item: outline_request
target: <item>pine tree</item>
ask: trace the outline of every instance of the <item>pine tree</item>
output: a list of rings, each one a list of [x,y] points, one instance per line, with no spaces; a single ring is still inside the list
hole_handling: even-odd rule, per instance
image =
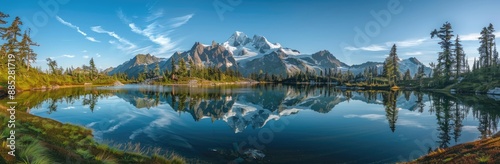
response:
[[[92,57],[89,62],[90,68],[90,78],[93,79],[95,78],[93,77],[97,75],[96,74],[97,70],[93,59]]]
[[[7,41],[8,42],[3,45],[2,44],[2,49],[4,49],[7,53],[3,55],[11,54],[14,54],[16,50],[18,45],[18,41],[17,38],[18,36],[22,36],[21,32],[20,27],[23,23],[21,21],[19,17],[16,17],[9,27],[5,28],[5,29],[1,37],[3,39]]]
[[[460,74],[464,71],[465,65],[465,60],[466,62],[465,55],[461,42],[460,44],[460,39],[458,34],[455,41],[455,55],[456,71],[455,78],[458,78]]]
[[[179,61],[179,68],[178,72],[179,76],[183,77],[184,76],[186,75],[187,71],[186,63],[182,57]]]
[[[408,68],[404,75],[403,80],[407,81],[411,80],[411,74],[409,69]]]
[[[53,74],[57,74],[57,66],[58,68],[57,64],[58,65],[56,61],[50,58],[47,58],[46,60],[49,67],[52,73]]]
[[[395,85],[395,84],[397,81],[397,79],[400,79],[401,74],[399,70],[399,59],[397,55],[397,48],[395,44],[394,44],[391,49],[389,56],[386,59],[384,65],[384,70],[383,74],[389,81],[389,85]]]
[[[188,60],[189,68],[188,73],[189,71],[189,77],[192,77],[196,70],[196,66],[195,66],[193,61],[190,57]]]
[[[176,79],[176,76],[175,76],[177,72],[175,63],[175,59],[173,55],[170,59],[171,59],[171,70],[172,70],[171,74],[171,78],[172,80]]]
[[[496,48],[496,46],[494,47],[493,56],[493,65],[495,65],[495,66],[499,64],[499,56],[498,52]]]
[[[161,75],[160,71],[160,67],[158,62],[155,63],[154,76],[157,77]]]
[[[29,35],[29,31],[30,31],[29,29],[24,33],[22,41],[20,42],[19,49],[19,53],[21,58],[26,66],[27,70],[29,70],[31,62],[35,62],[37,54],[31,49],[31,46],[39,46],[38,44],[32,41]]]
[[[454,64],[453,58],[452,49],[453,44],[451,40],[454,35],[452,34],[453,32],[451,24],[447,21],[440,29],[439,31],[435,29],[435,30],[431,32],[431,38],[437,37],[442,40],[437,44],[441,45],[442,52],[439,52],[438,63],[436,67],[437,72],[435,72],[435,75],[440,76],[444,76],[447,81],[450,78],[452,73],[451,74],[452,67]]]
[[[495,38],[494,32],[495,32],[494,28],[492,24],[488,24],[490,25],[487,27],[483,27],[483,28],[480,34],[479,40],[481,45],[478,49],[480,56],[479,60],[481,64],[481,67],[488,67],[492,65],[493,65],[493,60],[494,52],[493,48],[496,47]]]

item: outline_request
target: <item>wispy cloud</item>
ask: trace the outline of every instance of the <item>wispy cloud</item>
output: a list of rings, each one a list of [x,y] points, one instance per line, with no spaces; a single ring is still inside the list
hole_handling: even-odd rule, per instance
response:
[[[472,33],[464,35],[459,35],[461,41],[478,41],[480,36],[481,36],[480,33]],[[497,32],[493,34],[497,37],[495,38],[499,38],[500,36],[500,32]]]
[[[151,51],[149,50],[155,51],[153,53],[159,54],[163,54],[177,50],[178,41],[174,41],[169,35],[170,33],[174,31],[174,28],[178,28],[187,23],[195,14],[190,14],[183,16],[170,19],[166,22],[163,22],[158,18],[163,16],[163,10],[158,10],[155,12],[151,13],[151,15],[146,18],[146,21],[150,20],[155,20],[143,28],[139,27],[136,23],[130,23],[129,26],[132,32],[139,34],[147,38],[157,46],[153,47],[150,46],[141,48],[141,51]]]
[[[72,55],[70,55],[64,54],[66,55],[62,55],[62,57],[70,58],[74,58],[76,56]]]
[[[407,52],[403,55],[408,56],[416,56],[423,55],[423,53],[419,51],[415,52]]]
[[[56,16],[56,20],[57,20],[62,24],[74,29],[78,31],[77,32],[84,36],[85,36],[86,39],[93,42],[101,42],[92,37],[88,37],[86,33],[81,30],[80,29],[79,27],[74,25],[71,23],[66,21],[60,17],[58,16]]]
[[[156,32],[159,27],[157,23],[156,22],[149,25],[143,30],[138,27],[133,23],[129,24],[129,26],[132,30],[134,32],[138,34],[140,34],[146,37],[152,42],[158,45],[159,45],[159,47],[156,53],[164,53],[173,49],[177,46],[177,43],[172,41],[170,37],[167,36],[168,32],[166,33]]]
[[[393,45],[394,44],[395,44],[399,47],[412,47],[421,45],[425,41],[429,39],[423,38],[420,39],[417,39],[401,41],[390,42],[386,42],[386,45],[389,47]]]
[[[121,21],[127,24],[131,22],[127,17],[121,8],[117,10],[117,15]]]
[[[418,46],[422,44],[429,39],[422,38],[420,39],[411,39],[402,41],[398,41],[386,42],[383,44],[373,44],[368,46],[362,47],[356,47],[348,46],[350,47],[345,47],[346,50],[355,51],[361,51],[359,50],[366,51],[385,51],[389,50],[392,46],[392,45],[396,44],[397,47],[400,47],[405,48]]]
[[[151,9],[150,11],[150,15],[147,17],[146,17],[145,21],[148,22],[155,20],[163,16],[164,12],[164,10],[163,9],[159,9],[154,11]]]
[[[84,59],[88,59],[89,57],[90,56],[87,55],[83,56]]]
[[[96,53],[96,57],[98,57],[98,58],[102,56],[98,53]]]
[[[364,51],[385,51],[389,49],[385,46],[379,45],[369,45],[371,46],[361,47],[355,47],[349,46],[351,47],[345,47],[346,50],[355,51],[363,50]]]
[[[92,30],[93,31],[97,33],[103,33],[107,34],[112,37],[116,39],[118,42],[112,40],[108,42],[114,45],[119,49],[125,51],[129,51],[134,49],[138,47],[137,46],[126,39],[121,37],[117,34],[114,32],[105,30],[100,26],[95,26],[91,28]]]
[[[171,26],[170,24],[171,28],[176,28],[181,26],[187,23],[194,15],[195,14],[191,14],[183,16],[170,19],[170,22],[172,23]]]

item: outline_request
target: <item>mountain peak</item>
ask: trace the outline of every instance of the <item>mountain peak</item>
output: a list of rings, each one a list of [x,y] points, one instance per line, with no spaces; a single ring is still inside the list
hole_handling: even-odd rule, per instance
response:
[[[421,63],[418,59],[414,57],[409,57],[411,58],[405,59],[417,65],[423,65],[423,63]]]
[[[241,45],[244,45],[250,42],[251,41],[249,37],[248,39],[248,36],[242,32],[238,31],[237,31],[232,35],[231,36],[227,41],[231,46],[237,47]]]
[[[152,55],[151,56],[148,52],[148,54],[139,54],[135,56],[132,60],[134,64],[132,65],[138,65],[151,64],[156,62],[160,60],[160,59]]]

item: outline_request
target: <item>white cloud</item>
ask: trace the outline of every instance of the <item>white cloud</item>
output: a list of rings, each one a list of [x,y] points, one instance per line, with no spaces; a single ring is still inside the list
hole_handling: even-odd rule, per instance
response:
[[[345,47],[346,50],[355,51],[361,50],[366,51],[384,51],[388,50],[388,48],[384,46],[378,45],[369,45],[371,46],[361,47]]]
[[[94,42],[101,42],[92,37],[86,37],[87,40]]]
[[[428,39],[424,38],[423,38],[421,39],[407,40],[403,41],[387,42],[386,43],[387,46],[390,47],[394,44],[396,44],[397,47],[412,47],[421,45],[421,44]]]
[[[416,56],[423,55],[423,53],[419,51],[415,52],[407,52],[406,51],[405,56]]]
[[[66,55],[62,55],[61,57],[74,58],[75,56],[74,55],[70,55],[64,54]]]
[[[155,20],[163,16],[164,12],[163,9],[158,9],[160,10],[157,10],[153,12],[150,9],[150,15],[147,17],[146,17],[145,21],[148,22]]]
[[[88,59],[90,57],[86,55],[84,56],[83,57],[83,58]]]
[[[480,34],[478,33],[471,33],[469,34],[463,35],[459,35],[461,41],[479,41]],[[500,32],[495,32],[497,33],[494,33],[497,39],[498,38],[500,37]]]
[[[98,53],[96,53],[96,57],[100,57],[102,56]]]
[[[89,52],[86,50],[81,51],[84,53],[85,53]]]
[[[103,33],[107,34],[112,37],[119,41],[118,42],[112,41],[110,41],[108,42],[114,45],[119,49],[123,51],[129,51],[134,49],[138,47],[137,46],[126,39],[123,38],[114,32],[104,30],[101,26],[95,26],[91,28],[92,30],[93,31],[97,33]]]
[[[195,14],[191,14],[183,16],[170,19],[170,22],[173,24],[169,25],[173,28],[176,28],[181,26],[187,23],[194,15]]]
[[[85,32],[81,31],[79,27],[72,24],[71,23],[64,20],[61,17],[57,16],[56,15],[56,20],[57,20],[62,24],[74,29],[78,31],[77,32],[86,37],[87,40],[94,42],[99,42],[99,41],[92,37],[87,37],[87,34]]]
[[[162,25],[165,24],[158,21],[155,21],[146,26],[144,29],[142,29],[134,23],[130,23],[129,26],[132,32],[142,35],[148,38],[149,40],[157,45],[155,48],[151,47],[145,47],[141,50],[148,50],[155,49],[152,53],[159,54],[163,54],[168,52],[175,51],[178,44],[178,42],[173,40],[169,35],[174,30],[171,28],[177,28],[187,23],[195,14],[190,14],[184,16],[173,18],[167,21],[172,24],[166,26]],[[159,10],[151,15],[148,19],[151,20],[155,19],[162,14],[163,14],[163,10]]]

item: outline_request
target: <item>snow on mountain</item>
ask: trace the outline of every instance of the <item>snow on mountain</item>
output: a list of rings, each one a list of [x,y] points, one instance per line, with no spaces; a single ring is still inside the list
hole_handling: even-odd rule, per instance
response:
[[[299,51],[288,48],[284,48],[278,43],[272,43],[267,40],[264,36],[254,35],[253,38],[248,37],[245,33],[237,31],[226,41],[222,45],[232,53],[236,61],[241,62],[247,61],[273,52],[279,50],[283,52],[288,55],[299,55],[300,53]]]
[[[181,58],[185,61],[191,60],[198,66],[205,66],[203,67],[214,66],[226,71],[226,69],[239,70],[244,76],[248,76],[253,73],[259,73],[261,72],[286,77],[301,72],[310,72],[318,74],[336,69],[343,71],[350,71],[356,74],[363,72],[367,68],[377,67],[380,73],[383,67],[383,62],[367,62],[362,64],[350,66],[337,59],[333,54],[326,50],[321,51],[311,54],[303,54],[299,51],[294,49],[284,47],[279,43],[273,43],[263,36],[257,35],[250,37],[242,32],[236,31],[224,43],[220,44],[213,42],[209,45],[196,42],[190,50],[182,52],[176,52],[168,59],[157,58],[151,55],[144,57],[141,55],[113,69],[108,70],[110,75],[118,73],[125,73],[132,77],[137,77],[138,73],[144,69],[144,65],[148,65],[148,69],[154,69],[155,63],[159,63],[162,71],[172,69],[171,60],[179,61]],[[409,69],[412,75],[416,74],[417,70],[423,64],[415,58],[410,58],[400,61],[400,72],[403,73]],[[425,67],[425,73],[429,74],[432,70],[428,67]]]

